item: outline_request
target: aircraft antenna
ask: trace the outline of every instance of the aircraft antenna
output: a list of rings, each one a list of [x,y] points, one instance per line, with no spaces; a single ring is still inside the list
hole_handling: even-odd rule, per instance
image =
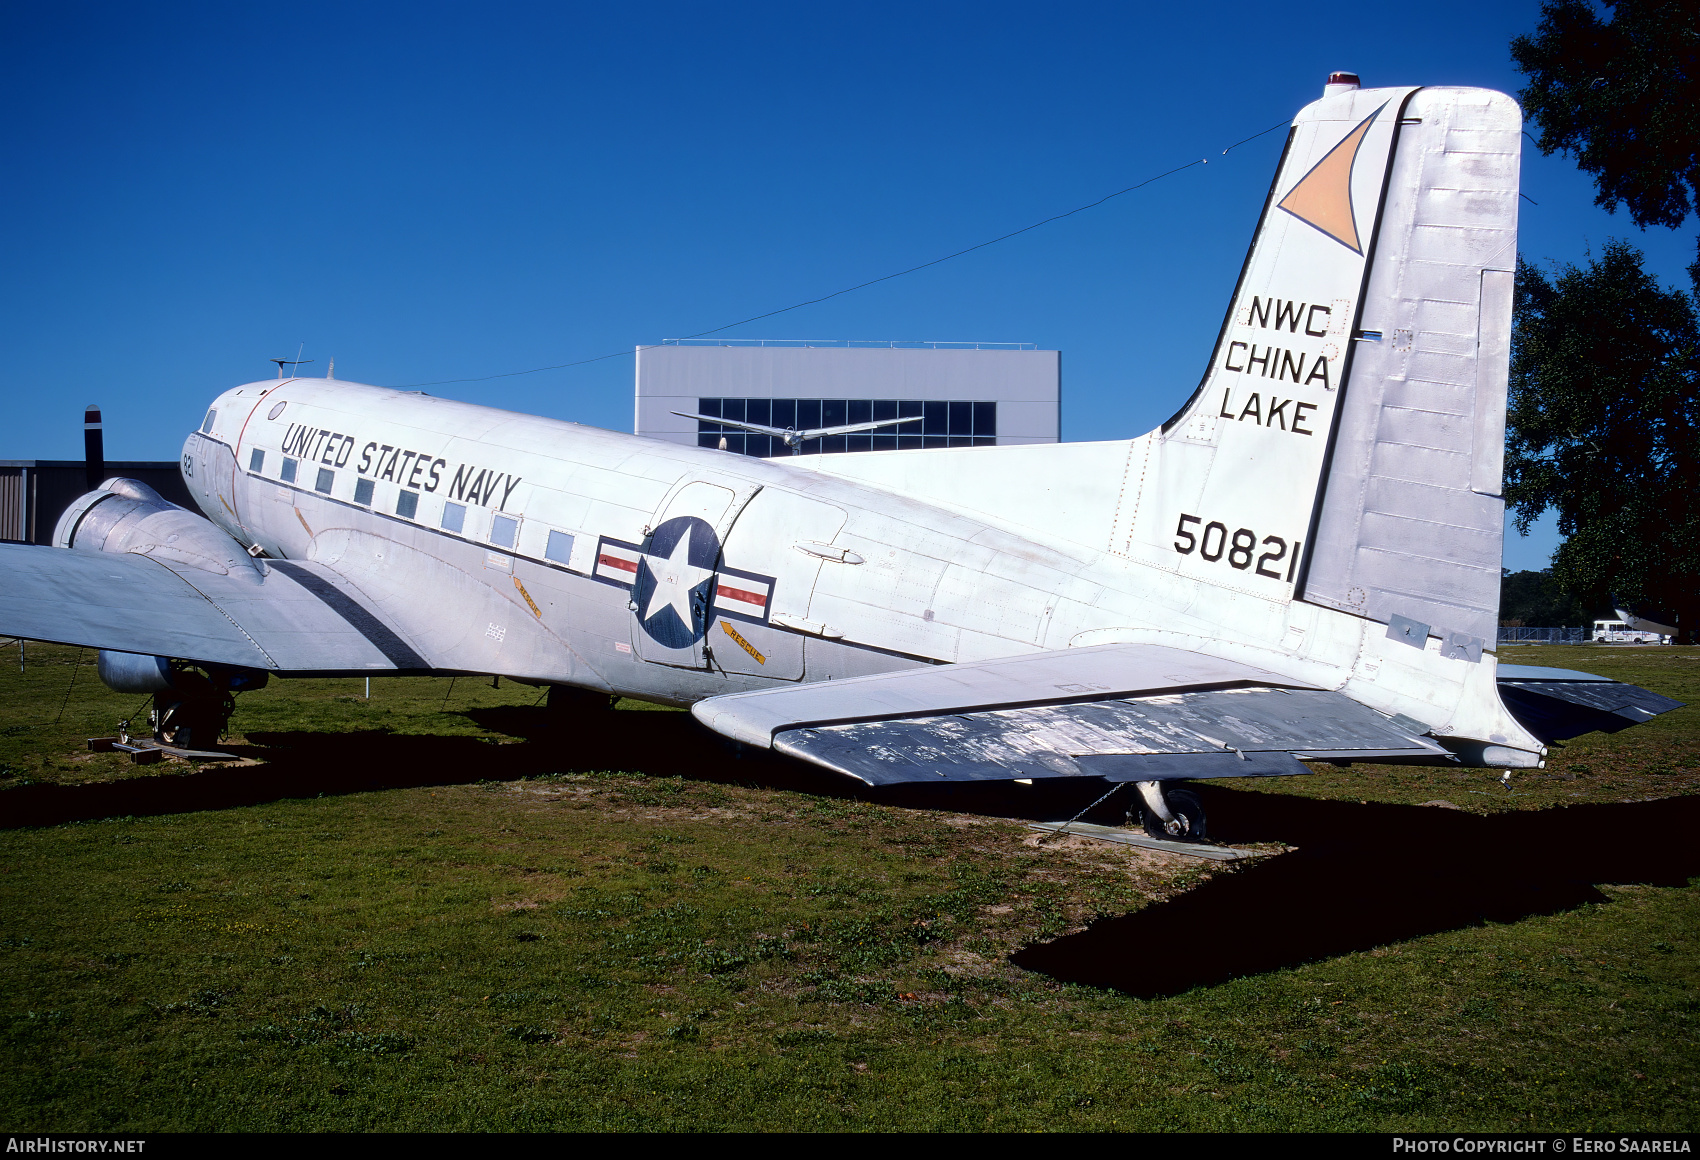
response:
[[[267,359],[277,364],[279,369],[277,378],[281,381],[284,377],[283,367],[309,364],[316,360],[289,360],[277,358]]]

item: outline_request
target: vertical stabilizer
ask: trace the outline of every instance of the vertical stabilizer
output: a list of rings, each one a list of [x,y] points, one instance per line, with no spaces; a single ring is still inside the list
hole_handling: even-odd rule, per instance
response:
[[[1128,465],[1137,502],[1119,515],[1112,551],[1155,559],[1172,552],[1181,574],[1273,598],[1299,599],[1394,626],[1414,645],[1436,636],[1445,655],[1475,661],[1494,644],[1502,543],[1501,475],[1517,216],[1520,114],[1511,98],[1484,89],[1346,89],[1307,106],[1298,116],[1206,377],[1191,401]]]
[[[1193,398],[1154,438],[1135,442],[1110,545],[1110,551],[1177,570],[1184,576],[1283,602],[1293,596],[1305,558],[1344,383],[1352,370],[1354,338],[1373,259],[1384,200],[1412,88],[1361,89],[1330,85],[1330,92],[1298,113],[1206,374]]]

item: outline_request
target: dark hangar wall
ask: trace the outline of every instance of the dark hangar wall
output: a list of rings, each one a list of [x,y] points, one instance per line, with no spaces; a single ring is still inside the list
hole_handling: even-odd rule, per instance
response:
[[[0,461],[0,540],[23,541],[49,545],[59,517],[73,500],[87,491],[84,461],[10,461]],[[107,461],[103,478],[126,477],[145,483],[169,501],[195,511],[199,510],[183,482],[177,461]]]

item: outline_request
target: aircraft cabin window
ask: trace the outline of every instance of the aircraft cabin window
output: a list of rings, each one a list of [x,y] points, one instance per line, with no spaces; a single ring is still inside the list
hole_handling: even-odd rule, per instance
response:
[[[492,518],[492,523],[489,537],[491,542],[499,546],[511,549],[515,546],[519,521],[512,517],[496,513]]]
[[[572,550],[574,538],[571,534],[550,530],[545,551],[545,559],[564,565],[570,564]]]
[[[441,522],[441,526],[446,530],[458,533],[463,530],[466,510],[463,505],[452,503],[445,503]]]
[[[357,504],[368,506],[372,504],[375,487],[374,482],[369,479],[361,479],[357,481],[354,495],[354,499]]]
[[[201,427],[201,430],[204,434],[210,432],[216,420],[217,414],[216,409],[210,409],[207,414]]]
[[[315,490],[327,494],[331,492],[335,474],[331,469],[319,468],[315,484]]]
[[[279,477],[283,482],[296,482],[298,461],[292,458],[285,457],[282,461]]]
[[[416,517],[418,502],[418,492],[403,488],[398,495],[396,510],[396,514],[411,519]]]
[[[261,449],[256,448],[251,452],[250,466],[249,470],[256,473],[263,471],[265,452]]]

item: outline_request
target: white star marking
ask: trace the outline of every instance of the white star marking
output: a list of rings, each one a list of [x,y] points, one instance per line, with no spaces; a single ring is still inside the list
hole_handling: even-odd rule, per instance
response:
[[[714,574],[712,569],[699,568],[689,563],[690,536],[688,531],[677,541],[671,557],[666,559],[646,554],[645,558],[656,582],[640,619],[646,622],[664,605],[672,606],[687,629],[695,630],[694,618],[690,603],[690,592]]]

